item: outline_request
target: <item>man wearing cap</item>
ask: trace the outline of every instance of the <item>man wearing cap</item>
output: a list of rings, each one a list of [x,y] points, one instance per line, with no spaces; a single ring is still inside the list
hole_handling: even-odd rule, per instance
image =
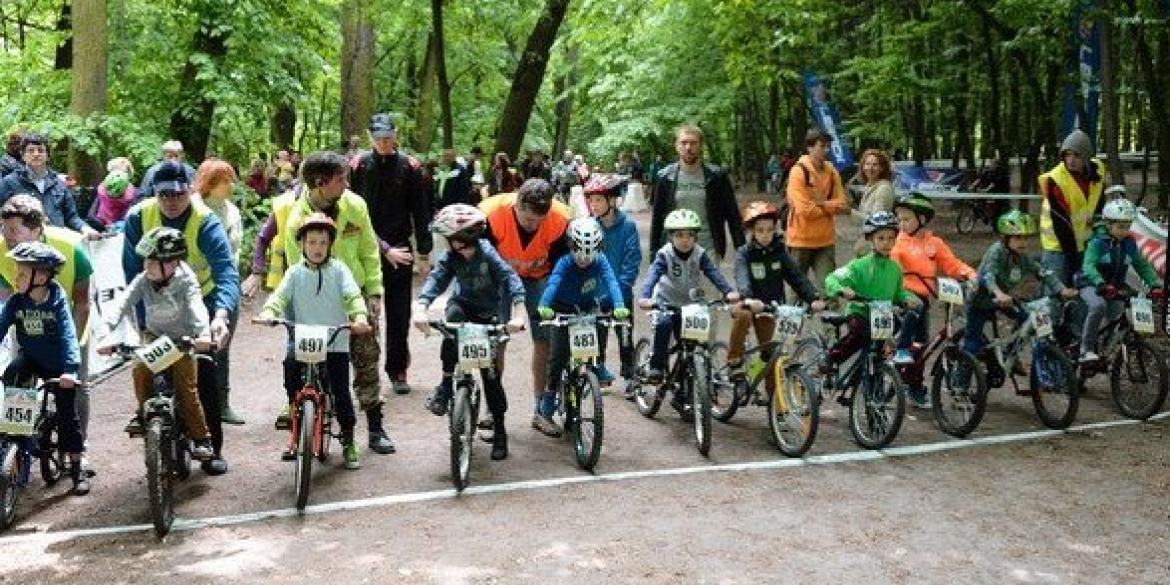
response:
[[[188,185],[193,184],[196,173],[195,169],[183,160],[184,148],[180,141],[171,139],[162,144],[162,159],[147,169],[138,191],[139,200],[146,200],[154,195],[151,186],[154,182],[154,176],[162,165],[168,162],[177,162],[184,171],[184,182]]]
[[[216,364],[226,364],[228,358],[229,324],[238,310],[240,294],[240,280],[226,231],[213,211],[200,201],[193,200],[187,172],[182,163],[174,159],[162,162],[152,175],[151,192],[155,195],[136,204],[127,215],[124,232],[125,240],[122,263],[128,282],[143,269],[143,261],[134,251],[143,234],[163,225],[184,232],[189,250],[186,261],[195,273],[208,311],[213,318],[211,325],[212,336],[220,348],[215,355]],[[227,472],[227,464],[222,455],[223,440],[220,396],[215,367],[208,367],[200,360],[199,373],[199,391],[214,449],[214,458],[203,462],[202,469],[211,476]]]
[[[721,260],[727,252],[727,234],[729,230],[735,250],[745,243],[744,231],[731,182],[724,170],[702,160],[702,130],[695,126],[681,126],[676,131],[675,147],[679,157],[677,162],[662,169],[655,178],[653,190],[653,207],[649,255],[665,244],[663,237],[663,224],[668,213],[676,209],[685,208],[695,212],[707,228],[697,234],[698,242],[703,248],[714,251]]]
[[[1065,138],[1061,148],[1061,161],[1052,170],[1038,176],[1039,191],[1043,197],[1040,219],[1042,264],[1056,275],[1066,286],[1073,286],[1073,276],[1081,267],[1086,242],[1091,235],[1093,217],[1101,213],[1105,202],[1102,196],[1106,168],[1102,162],[1092,157],[1093,151],[1089,135],[1077,128]]]
[[[380,113],[372,117],[369,127],[373,150],[358,158],[351,172],[351,189],[366,200],[381,252],[384,289],[386,358],[385,369],[397,394],[408,394],[411,389],[407,379],[410,356],[407,343],[410,321],[413,271],[416,266],[421,275],[429,270],[429,254],[432,249],[432,237],[428,227],[432,217],[429,185],[420,163],[414,158],[398,152],[396,127],[390,114]],[[377,323],[377,314],[371,314],[371,322]],[[411,246],[412,234],[418,250]]]
[[[832,136],[818,128],[812,128],[806,135],[805,144],[807,152],[793,166],[789,174],[785,196],[789,209],[785,234],[785,242],[797,265],[799,273],[806,276],[811,266],[818,283],[823,283],[825,278],[836,268],[834,215],[848,214],[850,210],[840,176],[828,159]]]

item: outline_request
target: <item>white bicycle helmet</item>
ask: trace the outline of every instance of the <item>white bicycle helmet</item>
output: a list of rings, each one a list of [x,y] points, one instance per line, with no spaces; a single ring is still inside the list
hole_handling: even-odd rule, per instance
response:
[[[1131,201],[1124,199],[1115,199],[1108,202],[1104,207],[1102,215],[1104,219],[1108,221],[1131,222],[1135,221],[1137,216],[1137,211],[1135,206]]]
[[[430,227],[431,231],[446,238],[470,242],[479,239],[485,230],[486,222],[486,215],[477,207],[465,204],[452,204],[442,208],[435,216]]]
[[[702,227],[701,220],[698,215],[692,210],[683,208],[672,211],[666,216],[664,223],[664,229],[668,231],[679,230],[698,230]]]
[[[590,263],[596,260],[601,253],[601,248],[604,235],[596,219],[589,217],[583,217],[572,220],[567,231],[571,244],[573,259],[583,263]]]
[[[897,217],[889,211],[880,210],[872,213],[864,220],[862,231],[865,236],[868,237],[881,230],[886,229],[897,231],[899,228]]]

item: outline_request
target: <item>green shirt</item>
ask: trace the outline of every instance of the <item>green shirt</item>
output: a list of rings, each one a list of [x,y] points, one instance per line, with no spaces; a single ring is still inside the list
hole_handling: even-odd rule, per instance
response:
[[[855,293],[872,301],[890,301],[896,303],[906,303],[913,294],[904,288],[902,271],[899,265],[887,256],[878,255],[875,251],[862,257],[855,259],[831,273],[825,280],[826,293],[830,298],[840,296],[842,289],[847,287],[852,289]],[[850,302],[848,313],[868,318],[869,310],[868,305],[863,302]]]

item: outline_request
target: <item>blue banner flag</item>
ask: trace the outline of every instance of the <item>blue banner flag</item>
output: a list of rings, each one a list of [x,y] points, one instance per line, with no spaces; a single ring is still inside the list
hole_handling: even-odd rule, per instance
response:
[[[1092,0],[1082,0],[1074,3],[1071,15],[1072,38],[1073,46],[1078,56],[1074,67],[1070,64],[1064,89],[1064,100],[1062,116],[1061,139],[1079,127],[1089,135],[1093,145],[1097,148],[1097,138],[1100,84],[1101,55],[1102,47],[1100,22],[1091,19]]]
[[[854,166],[854,159],[847,142],[847,138],[838,113],[829,101],[827,90],[823,81],[814,72],[807,71],[802,74],[809,108],[812,115],[814,125],[833,137],[830,152],[830,160],[838,171],[843,171]]]

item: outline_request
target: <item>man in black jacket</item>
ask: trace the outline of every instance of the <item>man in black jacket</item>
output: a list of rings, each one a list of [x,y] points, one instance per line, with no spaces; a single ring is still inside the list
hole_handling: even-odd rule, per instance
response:
[[[733,189],[729,177],[721,168],[702,161],[702,130],[694,126],[681,126],[676,131],[675,147],[679,157],[678,162],[664,167],[654,179],[653,194],[653,210],[650,237],[650,257],[665,243],[663,237],[663,223],[668,213],[679,208],[690,209],[699,215],[707,229],[698,232],[698,243],[706,249],[714,252],[721,261],[727,251],[727,230],[730,230],[733,245],[736,249],[745,243],[744,231]]]
[[[442,151],[440,161],[435,167],[432,182],[433,188],[432,192],[436,210],[454,203],[477,205],[479,201],[478,196],[473,197],[471,182],[471,173],[457,158],[454,150],[449,148]]]
[[[406,379],[410,358],[407,342],[411,305],[413,269],[417,266],[420,275],[429,271],[429,254],[432,248],[432,236],[428,229],[432,214],[428,182],[419,161],[398,151],[396,127],[389,114],[379,113],[372,117],[369,128],[374,150],[360,156],[351,174],[351,189],[367,201],[371,220],[378,237],[383,262],[386,356],[385,369],[397,394],[408,394],[411,389]],[[417,250],[411,245],[412,234],[417,245]]]

